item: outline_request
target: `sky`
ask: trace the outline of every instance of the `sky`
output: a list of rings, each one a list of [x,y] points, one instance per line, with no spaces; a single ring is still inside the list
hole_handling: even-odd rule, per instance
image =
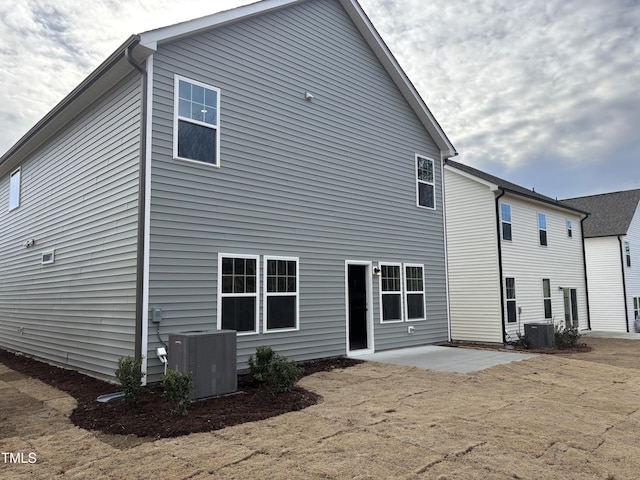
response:
[[[549,196],[563,198],[640,188],[640,0],[359,0],[362,7],[458,151],[456,160]],[[6,151],[131,35],[253,2],[243,0],[1,0],[0,11],[0,155]]]

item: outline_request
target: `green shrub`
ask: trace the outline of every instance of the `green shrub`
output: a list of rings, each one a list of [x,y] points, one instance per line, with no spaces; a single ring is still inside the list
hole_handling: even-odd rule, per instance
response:
[[[248,361],[250,372],[254,379],[259,382],[266,382],[271,364],[276,354],[271,347],[263,346],[258,346],[256,349],[256,356],[255,361],[253,356],[249,357]]]
[[[277,354],[270,347],[260,346],[256,350],[256,358],[250,357],[248,361],[251,374],[256,381],[267,384],[273,394],[281,394],[290,391],[302,374],[303,369],[284,357]]]
[[[163,397],[167,400],[176,404],[176,408],[170,412],[174,415],[179,415],[184,416],[188,415],[187,407],[191,402],[189,394],[193,387],[192,373],[182,373],[171,369],[167,369],[167,373],[162,377],[161,384],[163,391]]]
[[[555,336],[556,346],[559,348],[571,348],[576,346],[579,339],[582,335],[578,331],[578,327],[565,327],[560,325],[556,325],[554,329],[555,331]]]
[[[142,390],[142,379],[145,374],[141,371],[142,362],[142,358],[136,359],[129,356],[119,358],[118,363],[118,367],[115,372],[116,377],[120,383],[123,389],[125,403],[130,404],[135,404]]]

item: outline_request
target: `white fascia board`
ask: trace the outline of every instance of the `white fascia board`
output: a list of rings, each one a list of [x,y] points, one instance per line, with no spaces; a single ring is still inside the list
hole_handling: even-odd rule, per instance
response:
[[[446,159],[457,155],[457,152],[439,124],[387,46],[361,7],[356,0],[339,0],[342,5],[379,60],[385,68],[426,129],[431,135],[440,149],[442,157]]]
[[[444,168],[445,170],[459,175],[466,178],[474,181],[478,183],[486,186],[493,192],[497,191],[500,188],[497,184],[487,181],[467,172],[462,171],[445,163]]]
[[[235,21],[266,13],[270,11],[299,3],[306,0],[263,0],[251,4],[220,12],[203,17],[145,32],[139,35],[141,45],[155,51],[158,43],[175,40],[185,36],[192,35],[201,31],[222,26]]]

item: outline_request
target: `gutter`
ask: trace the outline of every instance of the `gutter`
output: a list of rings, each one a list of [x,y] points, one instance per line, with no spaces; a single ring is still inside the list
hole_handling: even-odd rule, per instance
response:
[[[146,175],[147,137],[146,133],[147,117],[147,69],[132,57],[132,51],[139,43],[139,37],[135,37],[132,43],[128,45],[124,51],[124,57],[141,75],[141,103],[140,144],[138,184],[139,184],[138,199],[137,240],[136,265],[136,291],[135,296],[136,300],[135,317],[135,358],[146,360],[142,347],[143,333],[143,305],[145,280],[144,276],[145,230],[146,198]]]
[[[586,212],[586,216],[580,220],[581,228],[582,249],[583,257],[583,263],[585,283],[585,289],[587,312],[587,326],[588,330],[591,330],[590,315],[590,307],[589,296],[588,279],[587,272],[586,253],[585,243],[584,228],[584,223],[590,214]]]
[[[497,233],[498,261],[500,284],[500,295],[501,327],[503,339],[503,344],[507,343],[505,323],[505,303],[504,292],[503,271],[503,267],[501,243],[500,213],[499,210],[499,199],[507,193],[503,187],[498,187],[501,193],[495,198],[496,225]]]
[[[630,332],[629,323],[629,316],[627,300],[626,275],[625,277],[625,264],[623,250],[622,236],[618,234],[618,238],[620,247],[620,254],[622,281],[623,289],[623,293],[625,312],[625,316],[626,330],[628,334]]]

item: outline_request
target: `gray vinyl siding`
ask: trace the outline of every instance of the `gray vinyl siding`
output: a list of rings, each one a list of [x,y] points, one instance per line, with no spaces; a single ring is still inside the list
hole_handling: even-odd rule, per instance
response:
[[[375,350],[448,340],[440,160],[439,150],[339,4],[333,0],[320,0],[297,5],[161,46],[154,55],[153,148],[150,263],[150,306],[163,308],[161,335],[165,342],[170,332],[216,328],[218,252],[262,256],[271,255],[300,257],[300,331],[238,336],[238,364],[241,369],[257,345],[271,345],[282,354],[297,361],[346,353],[345,260],[421,263],[425,265],[427,321],[380,325],[378,279],[372,276]],[[173,86],[175,73],[221,89],[221,141],[220,168],[172,159]],[[435,159],[436,211],[416,207],[415,153]],[[149,326],[150,381],[161,371],[153,353],[159,344],[154,323]],[[304,100],[306,90],[315,97],[311,102]],[[416,327],[413,336],[407,333],[408,324]]]
[[[20,207],[8,212],[9,175],[0,179],[0,312],[0,346],[104,377],[113,377],[119,356],[134,354],[135,324],[135,277],[137,230],[138,161],[140,150],[140,76],[128,76],[98,100],[21,164],[22,178]],[[41,265],[41,253],[55,248],[55,264]],[[21,245],[28,239],[35,239],[35,245],[27,249]]]

